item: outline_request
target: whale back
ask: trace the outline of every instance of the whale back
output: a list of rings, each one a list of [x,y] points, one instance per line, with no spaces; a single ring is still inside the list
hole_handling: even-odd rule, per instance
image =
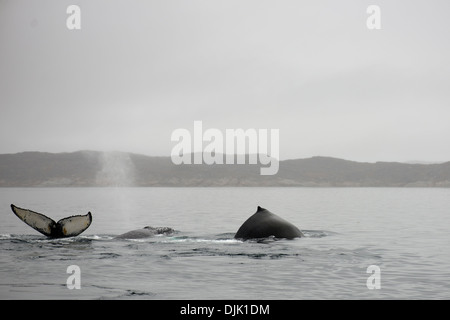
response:
[[[153,237],[153,236],[161,234],[168,235],[174,233],[174,229],[167,227],[156,227],[146,226],[145,228],[130,231],[115,237],[117,239],[137,239]]]
[[[284,238],[291,239],[303,236],[302,232],[294,225],[266,209],[262,208],[258,206],[257,212],[247,219],[238,230],[235,236],[236,239],[243,239],[264,238],[272,236],[279,238]]]

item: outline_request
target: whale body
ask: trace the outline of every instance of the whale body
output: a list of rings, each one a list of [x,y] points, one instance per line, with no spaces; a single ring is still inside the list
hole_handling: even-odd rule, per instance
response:
[[[174,229],[167,227],[156,227],[146,226],[145,228],[130,231],[115,237],[117,239],[138,239],[152,237],[160,234],[169,235],[173,233]]]
[[[11,209],[18,218],[34,229],[48,237],[53,238],[61,238],[77,236],[86,230],[92,224],[92,215],[90,211],[85,215],[75,215],[61,219],[57,222],[43,214],[27,209],[21,208],[11,204]],[[258,206],[257,212],[247,219],[241,226],[233,238],[245,240],[271,237],[291,239],[303,236],[302,232],[294,225],[266,209]],[[114,238],[119,239],[138,239],[152,237],[158,235],[170,235],[176,231],[168,227],[156,227],[146,226],[145,228],[129,231]]]
[[[281,238],[292,239],[303,236],[303,234],[296,226],[273,213],[259,206],[257,208],[257,212],[247,219],[238,230],[234,238],[245,240],[250,239],[265,238],[273,236],[276,238]]]

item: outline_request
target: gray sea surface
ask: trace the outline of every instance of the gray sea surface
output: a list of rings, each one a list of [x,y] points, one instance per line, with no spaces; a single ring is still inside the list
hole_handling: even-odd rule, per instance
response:
[[[0,299],[450,299],[450,189],[428,188],[119,188],[1,188],[0,193]],[[43,213],[56,221],[67,216],[92,212],[93,222],[89,229],[77,237],[62,239],[48,239],[19,220],[9,208],[11,204]],[[269,238],[262,241],[239,241],[232,237],[243,222],[256,211],[258,204],[298,226],[306,237],[291,240]],[[148,225],[156,227],[167,226],[177,230],[174,234],[142,239],[114,239],[116,235]],[[70,289],[68,266],[79,266],[79,289]],[[377,266],[379,271],[371,271],[370,266]]]

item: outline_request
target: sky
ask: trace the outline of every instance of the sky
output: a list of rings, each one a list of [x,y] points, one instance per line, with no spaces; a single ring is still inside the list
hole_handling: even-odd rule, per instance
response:
[[[178,127],[194,131],[194,121],[202,121],[203,129],[214,128],[224,133],[227,129],[279,129],[279,151],[281,160],[319,156],[327,156],[365,162],[388,161],[417,161],[440,162],[450,161],[450,2],[445,0],[398,0],[394,1],[330,0],[150,0],[44,1],[0,0],[0,154],[26,151],[69,152],[80,150],[123,151],[155,156],[169,156],[176,143],[171,140],[171,135]],[[366,26],[368,5],[379,5],[381,29],[372,31]],[[70,30],[65,23],[71,15],[66,12],[68,5],[80,6],[80,29]]]

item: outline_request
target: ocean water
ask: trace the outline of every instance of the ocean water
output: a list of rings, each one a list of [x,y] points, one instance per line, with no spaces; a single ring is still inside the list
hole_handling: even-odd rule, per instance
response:
[[[369,188],[1,188],[0,193],[0,299],[450,299],[450,189]],[[80,236],[64,239],[48,239],[23,223],[11,212],[10,203],[46,214],[55,220],[71,215],[93,212],[93,224]],[[258,204],[297,225],[304,232],[305,237],[293,240],[238,241],[232,238],[241,224],[256,211]],[[113,236],[149,225],[173,227],[176,234],[136,240],[116,240]],[[78,266],[77,281],[66,283],[76,275],[68,272],[68,266]],[[79,289],[69,289],[70,283],[79,283]]]

